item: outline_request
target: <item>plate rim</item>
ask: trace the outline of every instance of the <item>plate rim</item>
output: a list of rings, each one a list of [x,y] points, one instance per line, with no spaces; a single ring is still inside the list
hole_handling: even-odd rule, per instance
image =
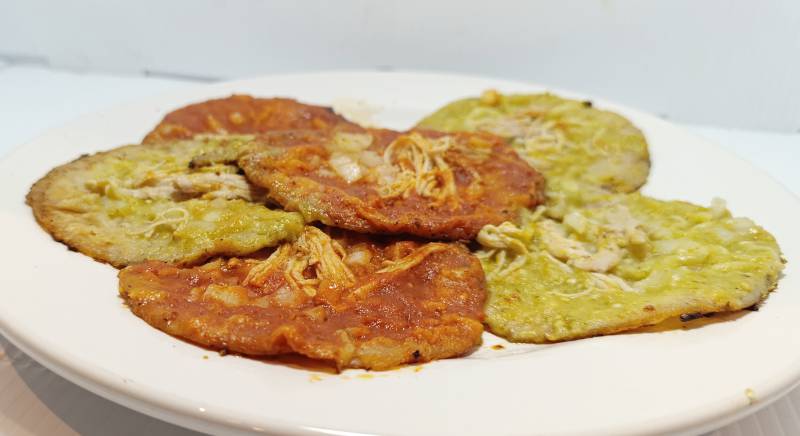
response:
[[[373,76],[411,76],[424,79],[430,77],[500,81],[510,86],[541,89],[572,98],[587,98],[601,103],[603,107],[644,118],[668,128],[678,130],[714,147],[716,151],[742,162],[772,181],[781,191],[800,203],[800,198],[767,173],[736,154],[721,147],[713,141],[688,131],[682,127],[644,111],[588,94],[576,92],[529,82],[475,75],[409,70],[401,70],[388,72],[364,70],[334,70],[328,71],[265,75],[249,78],[207,84],[193,85],[139,99],[135,101],[111,106],[103,110],[84,114],[57,127],[46,130],[28,141],[14,147],[2,156],[0,164],[3,164],[26,147],[67,129],[83,120],[95,118],[105,113],[111,113],[147,104],[156,100],[181,100],[204,94],[234,92],[232,88],[245,87],[255,82],[278,78],[306,79],[356,75]],[[221,423],[223,416],[211,421],[208,414],[198,415],[193,406],[175,407],[175,401],[184,399],[170,394],[170,400],[165,400],[165,392],[159,392],[156,396],[152,391],[142,390],[136,386],[119,383],[116,378],[103,372],[93,374],[87,369],[104,370],[90,363],[77,369],[67,361],[77,359],[64,359],[64,353],[52,353],[37,346],[37,341],[31,340],[6,323],[0,306],[0,332],[13,344],[55,373],[100,396],[127,407],[157,418],[199,431],[222,431],[246,434],[253,430],[239,426]],[[758,387],[759,398],[757,403],[747,408],[730,408],[706,414],[702,420],[698,414],[694,420],[670,427],[661,427],[657,430],[680,434],[715,428],[755,412],[768,405],[800,383],[800,365],[794,365],[794,374],[784,376],[779,383],[773,376],[768,387]],[[351,431],[305,427],[282,421],[273,421],[272,426],[263,430],[291,434],[358,434]],[[794,363],[800,364],[800,354]]]

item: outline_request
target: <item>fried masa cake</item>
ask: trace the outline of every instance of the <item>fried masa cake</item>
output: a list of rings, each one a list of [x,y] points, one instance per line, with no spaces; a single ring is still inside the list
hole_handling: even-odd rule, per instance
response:
[[[516,218],[520,209],[535,206],[543,201],[543,178],[498,137],[480,133],[443,133],[423,130],[406,132],[374,129],[340,129],[327,133],[302,132],[262,136],[263,145],[240,156],[238,163],[252,183],[265,188],[269,197],[287,210],[299,211],[308,222],[319,221],[328,225],[364,233],[389,234],[404,234],[452,240],[473,239],[485,224],[496,224]]]
[[[181,268],[161,262],[148,262],[124,268],[119,274],[121,295],[134,313],[151,325],[172,335],[215,349],[256,356],[298,353],[308,357],[332,362],[339,368],[388,369],[405,363],[420,362],[462,355],[481,344],[483,312],[486,294],[484,275],[479,262],[462,244],[392,240],[334,231],[332,236],[316,227],[308,226],[296,241],[284,244],[262,258],[219,259],[195,268]]]
[[[479,98],[468,98],[451,102],[419,122],[418,127],[447,131],[479,131],[492,133],[507,139],[519,155],[544,175],[547,181],[548,216],[562,217],[571,205],[578,205],[609,193],[622,193],[633,192],[646,182],[650,166],[648,147],[644,136],[629,120],[614,113],[594,108],[591,103],[566,99],[550,94],[500,94],[494,91],[487,91]]]
[[[738,310],[758,304],[776,285],[783,263],[780,250],[773,236],[747,218],[732,217],[720,200],[706,208],[679,201],[661,201],[636,194],[608,195],[603,201],[572,210],[560,221],[544,217],[541,210],[527,216],[520,227],[508,223],[484,228],[477,238],[484,248],[477,252],[486,271],[489,288],[486,322],[492,332],[513,341],[536,343],[567,340],[618,332],[656,323],[672,317]]]
[[[182,107],[167,114],[161,122],[144,138],[143,143],[149,143],[179,139],[189,139],[198,134],[255,134],[283,130],[326,130],[339,125],[354,125],[349,121],[334,113],[331,108],[305,104],[292,99],[282,98],[257,98],[247,95],[233,95],[227,98],[215,99]]]
[[[261,204],[250,202],[263,200],[263,191],[249,184],[234,165],[214,164],[190,169],[191,158],[221,148],[236,148],[248,138],[233,137],[219,138],[207,137],[193,140],[126,146],[84,157],[56,168],[34,184],[26,198],[39,224],[57,240],[84,254],[119,267],[149,259],[186,264],[196,263],[217,255],[244,255],[298,236],[305,225],[300,214],[268,209]]]

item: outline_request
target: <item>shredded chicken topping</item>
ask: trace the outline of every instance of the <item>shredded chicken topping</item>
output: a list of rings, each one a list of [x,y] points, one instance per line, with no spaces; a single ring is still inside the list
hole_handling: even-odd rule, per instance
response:
[[[204,198],[214,199],[215,198],[253,200],[251,193],[251,187],[244,176],[238,174],[224,173],[213,173],[206,172],[200,173],[181,175],[174,177],[171,181],[173,186],[182,193],[192,195],[203,195]]]
[[[544,152],[557,154],[567,152],[563,149],[570,144],[562,131],[556,128],[556,122],[549,120],[545,120],[532,114],[520,113],[481,123],[476,127],[480,130],[513,140],[514,144],[520,152],[520,156],[537,169],[546,171],[553,164],[548,159],[535,159],[539,153]]]
[[[329,286],[352,286],[356,279],[344,261],[347,253],[339,243],[317,228],[312,226],[306,226],[304,232],[296,241],[283,244],[265,260],[258,263],[250,271],[244,281],[244,285],[263,285],[271,274],[277,271],[281,271],[286,282],[295,290],[301,290],[310,297],[316,295],[316,289],[323,283]],[[306,277],[308,269],[313,270],[313,277]]]
[[[497,276],[507,275],[525,264],[529,253],[528,247],[531,242],[532,235],[514,224],[509,222],[504,222],[498,226],[492,225],[487,225],[482,228],[477,237],[477,241],[489,250],[480,250],[475,255],[483,260],[493,258],[497,261],[496,267],[487,273],[487,281]],[[545,207],[539,207],[534,211],[522,217],[524,222],[536,222],[545,211]]]
[[[487,272],[487,281],[497,276],[506,275],[523,266],[527,260],[528,248],[526,238],[522,229],[509,222],[505,222],[498,226],[490,225],[484,226],[479,233],[477,238],[478,242],[489,250],[482,250],[476,253],[479,258],[484,259],[495,257],[497,262],[497,267]]]
[[[400,259],[393,261],[386,261],[383,268],[377,271],[379,273],[386,273],[404,270],[411,268],[419,264],[431,254],[444,250],[447,248],[446,244],[436,243],[430,243],[425,245],[422,249],[416,250],[410,254]]]
[[[578,269],[595,273],[607,273],[620,263],[624,256],[624,250],[642,246],[648,242],[647,234],[642,230],[639,222],[633,218],[628,209],[619,204],[608,209],[604,220],[590,220],[578,213],[567,214],[562,224],[549,219],[540,220],[544,207],[538,210],[527,219],[528,222],[535,222],[536,236],[541,243],[545,254],[553,260]],[[486,225],[480,232],[477,239],[479,243],[488,249],[480,251],[478,256],[486,259],[494,257],[498,266],[486,276],[488,278],[508,274],[523,265],[526,261],[534,235],[528,234],[521,228],[509,222],[505,222],[499,226]],[[593,242],[585,242],[575,237],[579,235],[592,235]]]
[[[432,199],[434,205],[451,204],[455,201],[457,194],[454,173],[445,156],[450,151],[458,150],[459,158],[469,159],[480,162],[486,160],[491,155],[493,146],[491,142],[477,136],[471,137],[462,144],[453,136],[434,138],[427,137],[417,132],[408,133],[398,137],[386,147],[381,156],[369,148],[372,144],[373,138],[371,134],[338,132],[327,146],[330,153],[328,163],[335,173],[349,183],[364,179],[377,185],[379,195],[384,198],[407,197],[414,192],[419,196]],[[481,175],[472,168],[466,167],[474,179],[479,180]]]
[[[556,258],[580,269],[588,271],[605,272],[617,265],[621,260],[623,256],[621,248],[612,242],[598,246],[595,252],[589,247],[580,241],[568,237],[562,227],[552,221],[544,221],[539,224],[542,231],[542,241],[546,250]]]
[[[177,195],[181,195],[189,197],[200,197],[206,199],[241,199],[249,201],[254,201],[251,186],[242,175],[224,172],[199,172],[199,173],[163,175],[153,176],[147,179],[146,185],[139,184],[133,187],[125,187],[112,180],[96,181],[87,182],[86,187],[91,191],[107,196],[117,197],[122,196],[140,199],[170,199]]]

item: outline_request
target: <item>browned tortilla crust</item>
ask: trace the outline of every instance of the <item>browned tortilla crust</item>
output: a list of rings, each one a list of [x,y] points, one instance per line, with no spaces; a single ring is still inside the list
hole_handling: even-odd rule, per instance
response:
[[[175,141],[155,144],[124,146],[82,157],[53,169],[32,186],[26,198],[38,223],[56,240],[81,253],[119,268],[149,259],[175,262],[183,265],[196,264],[218,255],[245,255],[291,238],[303,230],[303,221],[299,214],[271,210],[258,203],[248,201],[250,195],[262,195],[259,189],[247,183],[243,176],[233,175],[246,192],[231,192],[231,197],[215,198],[202,196],[223,192],[225,185],[211,182],[195,187],[190,184],[181,188],[190,190],[185,193],[176,188],[144,193],[158,188],[151,185],[126,190],[126,182],[148,177],[156,181],[157,166],[165,161],[152,162],[161,159],[177,158],[178,163],[164,164],[180,167],[180,160],[186,160],[186,171],[169,174],[192,176],[188,163],[193,154],[204,146],[202,141]],[[155,227],[159,214],[169,210],[186,215],[174,226]]]
[[[129,267],[120,272],[120,292],[132,311],[151,325],[172,335],[215,349],[256,356],[295,353],[335,363],[340,368],[388,369],[402,364],[459,356],[472,350],[481,343],[483,308],[486,295],[484,276],[479,261],[461,244],[402,242],[385,242],[363,238],[352,240],[338,238],[350,258],[358,250],[368,252],[369,261],[349,265],[356,279],[343,287],[324,279],[316,286],[313,298],[301,290],[289,290],[284,272],[286,265],[279,265],[260,286],[243,283],[256,262],[252,259],[218,260],[195,268],[179,268],[162,262],[149,262]],[[209,285],[218,290],[220,286],[234,294],[235,299],[218,299],[209,294]],[[412,259],[420,260],[407,269],[386,271],[391,262]]]
[[[282,98],[257,98],[247,95],[233,95],[227,98],[215,99],[185,106],[167,114],[161,122],[144,138],[143,143],[150,143],[178,139],[187,139],[199,134],[255,134],[278,130],[306,129],[311,130],[326,130],[341,124],[350,125],[349,121],[333,112],[332,108],[305,104],[292,99]]]
[[[37,222],[57,241],[69,244],[69,235],[64,232],[58,222],[58,209],[49,206],[53,201],[52,196],[53,186],[62,180],[64,176],[76,170],[81,171],[91,166],[93,162],[101,159],[102,152],[94,155],[84,155],[66,164],[57,167],[48,172],[47,174],[32,185],[26,197],[26,202],[31,208]],[[86,254],[95,258],[100,257],[95,253],[87,252]]]
[[[287,210],[301,212],[308,222],[319,221],[325,224],[364,233],[385,234],[408,234],[429,238],[456,240],[472,240],[484,225],[514,220],[522,208],[532,208],[543,202],[544,178],[524,161],[499,137],[482,133],[444,133],[429,131],[401,132],[374,129],[368,131],[374,139],[368,150],[381,157],[390,144],[402,136],[413,133],[429,139],[449,137],[468,148],[471,141],[480,141],[488,154],[479,159],[467,155],[463,150],[451,149],[443,157],[451,168],[457,195],[444,203],[420,195],[412,189],[403,196],[382,197],[374,181],[364,179],[349,183],[331,169],[328,143],[331,139],[331,133],[286,132],[263,136],[267,144],[242,156],[238,162],[251,182],[267,189],[269,197]]]

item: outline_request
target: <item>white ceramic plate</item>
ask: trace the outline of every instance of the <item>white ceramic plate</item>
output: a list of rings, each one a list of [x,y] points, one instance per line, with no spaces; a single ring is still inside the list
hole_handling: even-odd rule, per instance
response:
[[[489,346],[502,341],[486,333],[484,347],[467,357],[379,373],[348,371],[340,375],[313,372],[289,366],[233,356],[222,357],[159,332],[132,315],[117,296],[116,271],[55,243],[37,226],[23,200],[29,186],[51,168],[83,154],[138,140],[169,110],[184,104],[235,93],[289,96],[313,103],[329,104],[340,98],[359,99],[381,108],[374,121],[387,127],[404,128],[449,100],[494,88],[507,92],[541,91],[545,88],[526,84],[462,76],[400,73],[327,73],[277,76],[197,88],[90,116],[48,133],[12,153],[0,165],[0,228],[3,232],[2,273],[0,277],[0,330],[14,343],[59,374],[107,398],[163,419],[206,432],[275,432],[295,434],[425,434],[448,435],[519,434],[601,434],[690,433],[709,430],[757,409],[791,388],[800,377],[800,300],[797,264],[800,236],[796,229],[800,203],[774,181],[737,158],[671,124],[635,110],[594,99],[597,106],[622,112],[644,130],[650,143],[654,167],[645,192],[662,198],[683,199],[708,204],[713,196],[725,197],[734,214],[750,216],[776,235],[789,262],[778,289],[758,312],[695,329],[616,335],[545,346],[513,345],[499,352]],[[569,97],[588,98],[558,90]]]

